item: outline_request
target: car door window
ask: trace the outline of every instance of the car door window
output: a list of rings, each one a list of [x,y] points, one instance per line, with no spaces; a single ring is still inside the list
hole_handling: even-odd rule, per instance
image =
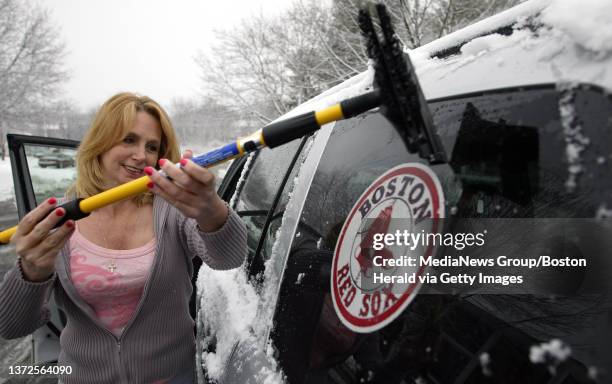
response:
[[[286,178],[285,184],[279,192],[278,199],[272,215],[270,217],[261,240],[259,245],[260,253],[257,260],[262,264],[256,268],[263,271],[263,263],[272,256],[273,248],[278,236],[285,210],[289,201],[289,197],[294,189],[300,169],[305,159],[308,154],[308,150],[301,149],[298,155],[295,159],[291,171]],[[307,143],[314,138],[307,138],[300,144],[304,147],[309,147]]]
[[[7,138],[12,169],[15,198],[20,218],[36,207],[41,201],[50,196],[63,197],[67,189],[76,178],[76,152],[79,142],[73,140],[14,134],[8,134]]]
[[[63,197],[67,189],[76,180],[76,165],[75,161],[76,153],[76,148],[62,148],[29,144],[25,144],[25,151],[27,160],[27,164],[32,181],[32,185],[37,205],[45,199],[51,196]]]
[[[301,140],[295,140],[289,143],[274,149],[264,148],[255,156],[248,168],[242,172],[248,173],[243,185],[239,190],[234,209],[242,218],[247,227],[248,265],[253,263],[267,219],[269,212],[273,207],[279,188],[287,177],[287,173],[291,171],[290,167],[301,144]]]

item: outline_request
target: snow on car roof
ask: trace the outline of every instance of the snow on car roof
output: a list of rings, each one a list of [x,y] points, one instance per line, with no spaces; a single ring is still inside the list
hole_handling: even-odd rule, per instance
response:
[[[409,52],[425,95],[428,100],[474,92],[538,84],[558,84],[578,82],[596,84],[612,92],[612,17],[612,2],[596,0],[531,0],[457,31]],[[301,105],[279,119],[332,105],[350,97],[364,93],[371,89],[373,78],[372,68],[334,87]],[[456,47],[458,54],[440,58],[431,56]],[[515,29],[510,36],[492,32],[511,25]],[[542,24],[535,32],[529,27]]]
[[[459,45],[477,37],[488,34],[502,27],[511,25],[521,18],[525,18],[536,14],[549,5],[553,0],[531,0],[523,3],[463,28],[424,45],[413,50],[414,54],[422,55],[428,58],[438,53]]]
[[[410,52],[427,100],[472,92],[517,86],[548,83],[592,83],[612,91],[612,72],[608,69],[612,63],[612,2],[594,0],[572,1],[551,1],[537,0],[522,4],[498,15],[482,21]],[[444,58],[429,57],[454,44],[460,44],[467,41],[460,49],[459,54]],[[496,34],[470,38],[512,23],[513,19],[515,24],[513,33],[508,36]],[[532,23],[543,24],[535,32],[526,26],[528,15],[538,15]]]

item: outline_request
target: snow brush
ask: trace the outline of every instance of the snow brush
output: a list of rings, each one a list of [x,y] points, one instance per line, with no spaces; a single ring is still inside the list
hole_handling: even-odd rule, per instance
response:
[[[374,108],[380,107],[380,111],[391,121],[410,152],[416,153],[431,164],[447,162],[445,153],[433,126],[433,121],[409,57],[403,51],[399,41],[394,32],[391,20],[383,4],[370,4],[359,11],[359,24],[366,43],[368,57],[372,60],[375,72],[373,91],[343,101],[325,109],[310,112],[269,124],[249,136],[196,157],[192,158],[193,162],[204,167],[211,167],[221,163],[267,147],[274,148],[314,132],[328,123],[356,116]],[[147,185],[150,180],[147,175],[88,198],[73,200],[61,205],[67,212],[56,226],[61,226],[67,219],[76,220],[86,217],[93,211],[116,202],[148,191]],[[16,230],[16,226],[0,233],[0,244],[7,244]],[[378,16],[378,32],[370,14],[375,12]]]

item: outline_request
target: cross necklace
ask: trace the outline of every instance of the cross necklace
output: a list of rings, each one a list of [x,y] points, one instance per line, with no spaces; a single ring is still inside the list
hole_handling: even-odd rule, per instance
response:
[[[96,217],[96,225],[99,231],[102,235],[104,240],[105,248],[110,249],[108,240],[107,235],[107,230],[102,231],[102,227],[100,224],[100,217]],[[108,271],[114,274],[118,267],[116,262],[116,258],[114,255],[110,263],[105,267]],[[138,214],[137,218],[134,224],[133,223],[133,228],[137,228],[139,224],[142,215]],[[123,229],[122,233],[126,233],[128,225],[126,224]],[[100,216],[99,214],[95,216]]]

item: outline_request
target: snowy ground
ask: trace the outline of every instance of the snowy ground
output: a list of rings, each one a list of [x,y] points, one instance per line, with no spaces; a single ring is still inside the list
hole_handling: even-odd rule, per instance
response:
[[[61,169],[53,168],[42,168],[38,166],[38,159],[32,157],[28,157],[29,168],[33,183],[34,188],[37,195],[53,193],[57,194],[61,190],[68,186],[74,178],[75,172],[75,168],[71,167]],[[0,160],[0,201],[14,200],[14,186],[10,161],[7,157],[4,161]]]
[[[0,160],[0,201],[9,200],[14,199],[14,190],[13,186],[11,166],[8,157],[4,160]]]

